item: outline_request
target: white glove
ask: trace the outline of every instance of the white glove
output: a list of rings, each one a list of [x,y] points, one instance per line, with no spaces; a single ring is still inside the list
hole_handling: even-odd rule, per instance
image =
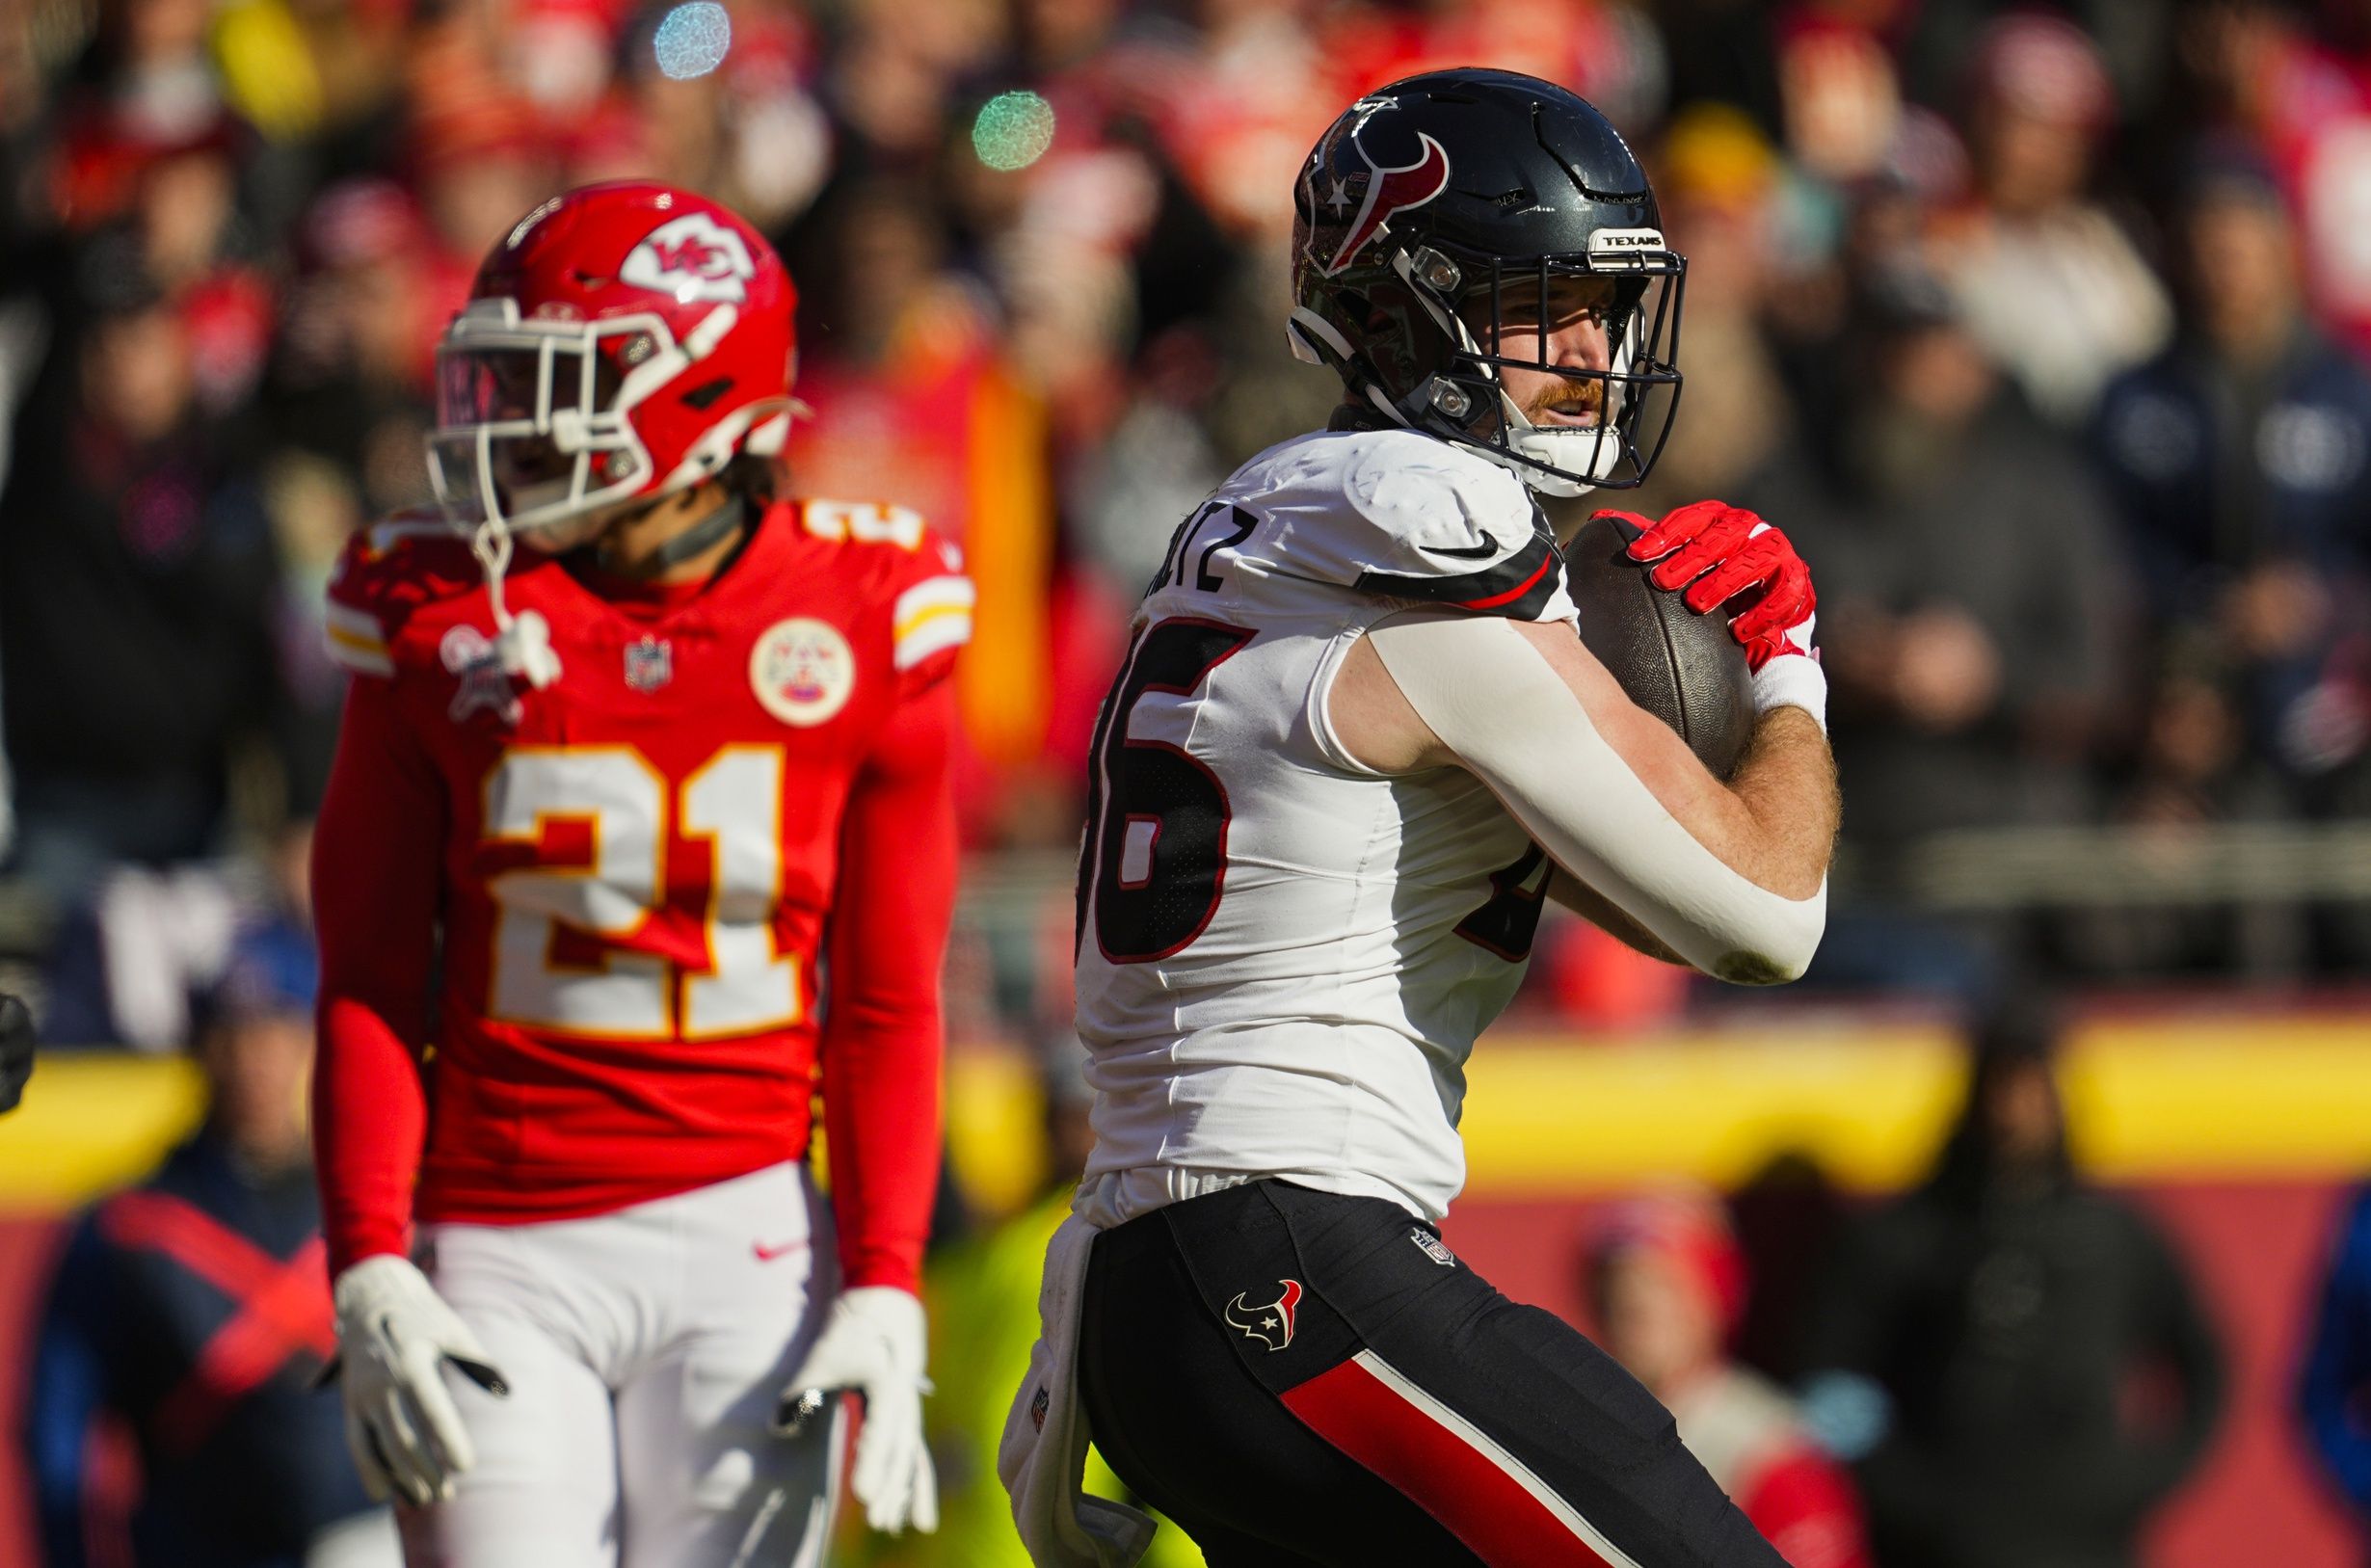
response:
[[[474,1464],[474,1450],[440,1371],[447,1360],[490,1394],[506,1397],[509,1389],[473,1334],[412,1262],[391,1254],[370,1257],[347,1268],[333,1285],[339,1361],[331,1370],[341,1379],[347,1442],[369,1496],[384,1502],[396,1496],[416,1505],[452,1496],[453,1478]]]
[[[846,1290],[834,1302],[822,1332],[801,1367],[786,1386],[776,1419],[776,1430],[795,1434],[830,1393],[853,1389],[865,1397],[865,1418],[857,1447],[852,1488],[873,1529],[894,1534],[909,1526],[926,1534],[937,1529],[938,1512],[935,1475],[923,1437],[920,1397],[932,1389],[925,1375],[926,1326],[922,1304],[910,1292],[890,1287],[865,1287]]]

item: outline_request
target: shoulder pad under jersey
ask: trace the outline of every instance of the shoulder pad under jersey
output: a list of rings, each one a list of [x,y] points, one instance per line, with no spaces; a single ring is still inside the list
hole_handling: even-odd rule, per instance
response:
[[[1527,488],[1510,471],[1452,443],[1413,430],[1329,433],[1291,443],[1263,457],[1237,477],[1265,492],[1260,503],[1281,526],[1264,532],[1273,570],[1350,587],[1358,592],[1528,620],[1568,619],[1573,613],[1551,532]]]
[[[437,512],[420,511],[398,514],[354,533],[341,553],[329,583],[325,631],[329,654],[338,663],[357,673],[386,678],[395,674],[393,649],[405,625],[421,607],[479,590],[484,574],[470,550]]]
[[[813,537],[845,544],[871,556],[881,592],[890,596],[894,668],[901,673],[943,669],[971,636],[975,594],[959,547],[930,527],[919,512],[901,505],[811,497],[796,503],[800,526]]]

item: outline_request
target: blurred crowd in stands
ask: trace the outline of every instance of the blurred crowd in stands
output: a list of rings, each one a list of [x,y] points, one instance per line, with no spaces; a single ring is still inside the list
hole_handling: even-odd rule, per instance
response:
[[[0,948],[39,970],[51,1037],[174,1044],[188,1032],[181,996],[254,922],[302,931],[305,826],[337,722],[341,679],[316,647],[323,579],[344,535],[386,511],[422,504],[433,341],[484,249],[547,193],[592,178],[653,174],[729,200],[775,237],[801,285],[802,394],[814,410],[790,451],[800,489],[913,503],[964,543],[983,597],[963,677],[966,833],[978,851],[1057,859],[1075,842],[1085,739],[1134,595],[1177,518],[1250,452],[1322,422],[1336,385],[1286,357],[1281,332],[1293,175],[1317,131],[1354,93],[1424,66],[1488,62],[1562,80],[1604,106],[1649,158],[1672,241],[1690,255],[1679,430],[1646,492],[1602,500],[1653,513],[1707,493],[1765,511],[1814,564],[1849,811],[1837,918],[1818,981],[1971,993],[2015,965],[2087,977],[2336,974],[2371,956],[2360,908],[2289,906],[1948,921],[1922,913],[1901,867],[1928,835],[1969,829],[2126,824],[2166,842],[2229,822],[2332,824],[2371,816],[2371,4],[2227,0],[2018,10],[1968,0],[0,0],[0,691],[5,693],[7,878]],[[957,968],[959,1020],[1061,1013],[1067,917],[1054,890],[1021,943],[985,943]],[[1638,977],[1572,926],[1543,955],[1535,1004],[1572,1016],[1669,1006],[1670,983]]]

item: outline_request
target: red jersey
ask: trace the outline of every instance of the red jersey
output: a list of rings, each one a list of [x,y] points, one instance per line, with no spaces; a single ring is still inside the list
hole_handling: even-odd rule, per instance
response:
[[[494,654],[491,598],[473,555],[439,522],[387,522],[356,537],[331,586],[330,648],[355,673],[313,857],[324,991],[314,1114],[333,1268],[405,1246],[409,1219],[513,1223],[596,1214],[805,1156],[819,1068],[845,1281],[915,1288],[939,1155],[940,968],[953,896],[956,848],[946,766],[953,718],[948,668],[969,632],[972,591],[956,553],[908,510],[809,500],[767,508],[739,557],[711,581],[674,590],[596,589],[557,559],[525,554],[504,580],[510,613],[543,618],[562,674],[542,690],[505,674]]]
[[[1744,1368],[1725,1365],[1685,1386],[1666,1398],[1684,1444],[1792,1568],[1869,1568],[1872,1558],[1865,1541],[1859,1499],[1843,1466],[1817,1447],[1799,1425],[1792,1401],[1778,1389]]]

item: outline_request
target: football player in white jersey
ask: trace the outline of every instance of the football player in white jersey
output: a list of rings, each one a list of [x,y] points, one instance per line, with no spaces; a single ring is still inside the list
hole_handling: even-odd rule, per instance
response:
[[[1713,778],[1670,729],[1633,704],[1579,640],[1557,543],[1536,500],[1639,483],[1669,426],[1684,259],[1666,245],[1644,171],[1601,114],[1560,87],[1505,72],[1463,68],[1408,78],[1353,104],[1321,138],[1298,178],[1292,347],[1341,373],[1346,401],[1330,426],[1249,461],[1177,530],[1098,727],[1079,890],[1078,1030],[1089,1049],[1097,1146],[1073,1216],[1049,1250],[1040,1343],[999,1460],[1038,1563],[1125,1563],[1143,1544],[1142,1517],[1077,1491],[1088,1432],[1120,1477],[1191,1534],[1215,1568],[1276,1564],[1779,1565],[1780,1559],[1680,1446],[1669,1415],[1603,1352],[1548,1314],[1505,1300],[1443,1246],[1436,1227],[1462,1183],[1463,1061],[1519,985],[1543,896],[1567,902],[1640,947],[1743,984],[1794,979],[1818,943],[1838,809],[1805,569],[1778,531],[1713,501],[1640,527],[1631,552],[1695,612],[1725,614],[1754,671],[1755,734],[1730,780]]]

